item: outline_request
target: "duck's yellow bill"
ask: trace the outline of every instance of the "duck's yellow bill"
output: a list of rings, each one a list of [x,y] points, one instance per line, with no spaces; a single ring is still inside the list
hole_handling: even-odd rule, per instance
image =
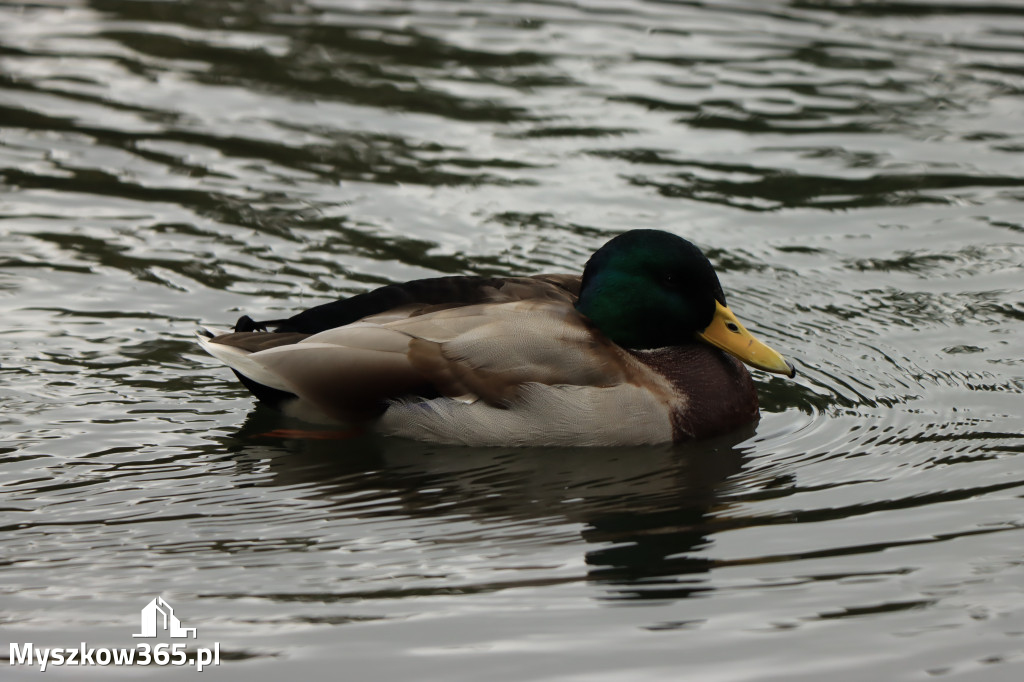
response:
[[[716,302],[716,311],[712,321],[704,331],[697,334],[700,339],[729,353],[748,365],[765,371],[782,374],[791,377],[795,376],[795,368],[776,351],[757,339],[747,331],[728,307]]]

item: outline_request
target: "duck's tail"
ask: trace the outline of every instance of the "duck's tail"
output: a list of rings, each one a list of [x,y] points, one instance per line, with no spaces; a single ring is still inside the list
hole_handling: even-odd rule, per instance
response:
[[[295,402],[297,397],[279,376],[248,357],[252,351],[234,346],[218,343],[214,340],[232,332],[210,327],[201,327],[196,330],[197,342],[208,353],[232,369],[239,380],[261,403],[280,411],[285,411],[288,404]]]

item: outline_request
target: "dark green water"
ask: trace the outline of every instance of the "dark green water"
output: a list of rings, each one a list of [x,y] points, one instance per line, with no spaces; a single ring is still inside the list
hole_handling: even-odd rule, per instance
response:
[[[141,607],[161,593],[198,637],[188,647],[221,645],[223,664],[202,674],[224,679],[449,680],[986,680],[1014,682],[1024,677],[1024,8],[1010,2],[436,2],[71,0],[0,5],[0,640],[46,647],[135,647]],[[281,425],[192,343],[196,323],[229,324],[242,312],[271,317],[382,284],[438,274],[574,271],[613,233],[638,226],[670,229],[702,245],[716,265],[736,314],[798,365],[796,381],[757,375],[764,415],[756,430],[692,447],[596,451],[446,449],[395,440],[275,441],[253,436]],[[179,668],[121,670],[50,668],[49,675],[192,677]],[[37,679],[38,671],[0,661],[3,679]]]

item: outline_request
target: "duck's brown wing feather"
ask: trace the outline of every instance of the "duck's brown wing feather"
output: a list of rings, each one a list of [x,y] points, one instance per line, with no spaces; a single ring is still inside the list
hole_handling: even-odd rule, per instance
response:
[[[387,313],[303,338],[297,342],[250,353],[241,347],[252,342],[244,337],[231,338],[234,353],[217,353],[225,362],[252,379],[299,396],[339,419],[377,409],[387,400],[438,394],[470,401],[479,399],[501,408],[514,402],[525,384],[609,386],[635,380],[635,374],[646,370],[590,326],[568,301],[532,299],[439,309],[393,320]],[[216,337],[207,344],[215,348],[228,337]]]
[[[505,302],[530,299],[575,302],[579,292],[580,276],[567,274],[544,274],[529,277],[495,278],[472,276],[457,276],[425,279],[390,285],[368,292],[311,308],[287,319],[257,322],[247,315],[240,318],[234,327],[235,332],[210,338],[210,342],[251,353],[294,344],[316,333],[347,325],[367,317],[374,317],[377,323],[425,315],[441,310],[482,303]],[[260,383],[237,368],[232,367],[240,380],[260,401],[278,408],[295,397],[292,392]],[[438,395],[428,383],[415,388],[417,393],[426,396]],[[229,357],[208,349],[230,365]]]

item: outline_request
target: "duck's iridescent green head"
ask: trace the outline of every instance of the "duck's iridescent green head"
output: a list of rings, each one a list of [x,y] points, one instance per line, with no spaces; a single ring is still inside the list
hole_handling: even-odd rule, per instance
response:
[[[644,229],[626,232],[610,240],[591,257],[584,270],[577,309],[586,316],[611,340],[621,347],[638,350],[680,345],[700,340],[721,348],[754,367],[791,376],[796,372],[779,354],[751,336],[741,325],[726,305],[725,296],[713,267],[701,251],[689,241],[664,231]]]
[[[667,232],[646,229],[626,232],[612,239],[592,255],[584,270],[577,309],[595,323],[602,332],[618,345],[632,349],[647,349],[690,343],[695,334],[708,326],[713,318],[717,301],[725,305],[725,297],[712,265],[700,250],[687,240]]]

